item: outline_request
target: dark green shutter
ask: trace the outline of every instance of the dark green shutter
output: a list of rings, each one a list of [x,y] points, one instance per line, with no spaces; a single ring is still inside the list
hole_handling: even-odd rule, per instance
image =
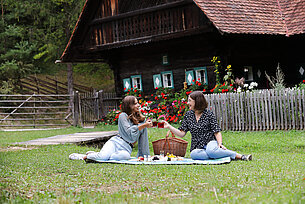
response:
[[[191,71],[186,71],[185,74],[186,81],[188,85],[192,85],[196,82],[192,81],[196,78],[194,78],[194,74],[193,70],[189,70]]]
[[[126,92],[132,88],[131,85],[132,87],[131,83],[130,78],[127,78],[123,79],[123,82],[124,92]]]
[[[161,75],[159,74],[155,74],[157,75],[153,75],[154,88],[156,88],[159,87],[157,88],[162,87],[162,82]]]

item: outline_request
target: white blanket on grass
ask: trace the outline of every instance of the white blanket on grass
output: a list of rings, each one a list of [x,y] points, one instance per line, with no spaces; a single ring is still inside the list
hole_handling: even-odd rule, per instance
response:
[[[100,160],[95,160],[95,162],[102,163],[113,163],[122,164],[141,165],[189,165],[193,164],[198,165],[216,165],[230,163],[231,160],[230,157],[225,157],[225,158],[206,160],[193,160],[189,158],[185,158],[181,161],[162,161],[156,160],[151,162],[135,161],[133,160],[137,158],[132,158],[129,160],[119,160],[121,161],[115,160],[106,160],[108,161]]]

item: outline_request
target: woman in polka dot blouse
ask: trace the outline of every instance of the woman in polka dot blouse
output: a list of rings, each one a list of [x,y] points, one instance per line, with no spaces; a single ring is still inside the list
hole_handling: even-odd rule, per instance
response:
[[[185,115],[181,125],[178,129],[175,128],[165,121],[165,128],[167,128],[171,131],[176,135],[180,137],[184,137],[189,130],[192,136],[191,141],[191,158],[195,160],[201,160],[214,159],[226,157],[229,157],[234,160],[236,159],[248,161],[248,160],[252,160],[252,155],[242,155],[226,148],[222,143],[222,139],[221,130],[217,122],[215,115],[210,110],[206,110],[208,105],[203,93],[199,91],[194,91],[189,95],[188,99],[189,111]]]

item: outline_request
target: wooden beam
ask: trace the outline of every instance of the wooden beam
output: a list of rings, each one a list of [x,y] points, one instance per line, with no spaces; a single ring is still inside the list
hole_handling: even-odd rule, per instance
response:
[[[160,5],[148,8],[137,10],[112,16],[96,19],[93,20],[90,24],[90,26],[107,22],[125,18],[129,17],[143,14],[156,11],[172,8],[189,4],[193,3],[193,0],[180,0],[182,1],[173,2]]]

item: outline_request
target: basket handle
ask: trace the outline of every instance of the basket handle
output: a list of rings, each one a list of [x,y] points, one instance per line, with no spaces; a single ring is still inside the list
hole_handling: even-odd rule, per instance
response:
[[[169,133],[172,131],[169,130],[166,135],[165,141],[163,147],[164,150],[167,142],[169,150],[171,150],[171,146],[169,140],[168,141]],[[172,134],[173,134],[173,133],[172,132]]]
[[[166,138],[168,138],[170,133],[172,134],[172,137],[176,137],[175,136],[173,132],[169,130],[166,135]]]

